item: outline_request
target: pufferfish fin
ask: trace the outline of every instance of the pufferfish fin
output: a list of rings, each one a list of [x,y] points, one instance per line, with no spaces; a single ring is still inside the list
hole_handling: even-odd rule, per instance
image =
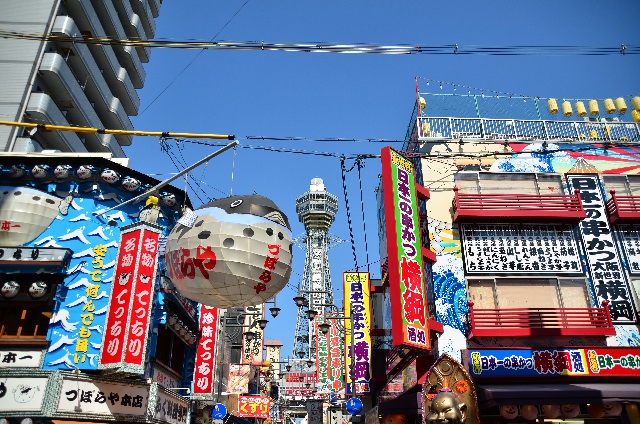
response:
[[[268,219],[281,225],[286,227],[287,226],[285,221],[281,213],[276,211],[272,211],[265,215],[264,214],[264,218]]]

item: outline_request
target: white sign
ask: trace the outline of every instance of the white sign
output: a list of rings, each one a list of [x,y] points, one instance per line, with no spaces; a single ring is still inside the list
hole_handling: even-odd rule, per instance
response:
[[[503,273],[532,274],[579,274],[583,272],[575,238],[571,226],[565,225],[477,224],[461,224],[465,268],[466,274]]]
[[[154,419],[173,424],[185,424],[188,422],[189,414],[189,406],[187,402],[176,398],[165,393],[158,389],[156,406],[154,415]]]
[[[153,380],[163,387],[170,388],[175,388],[179,386],[179,380],[161,369],[158,364],[154,364],[153,375]]]
[[[41,410],[47,382],[48,378],[37,378],[32,377],[28,378],[7,378],[0,381],[0,412],[5,411],[37,411]]]
[[[619,233],[627,260],[630,274],[633,275],[640,275],[640,226],[624,225],[618,225]]]
[[[4,349],[0,349],[0,368],[4,368],[8,367],[15,368],[27,367],[40,368],[41,358],[43,354],[43,350],[32,350],[10,349],[2,348]]]
[[[57,412],[66,412],[100,414],[109,416],[122,415],[145,416],[147,411],[149,387],[127,385],[101,382],[82,381],[66,378],[63,381]]]

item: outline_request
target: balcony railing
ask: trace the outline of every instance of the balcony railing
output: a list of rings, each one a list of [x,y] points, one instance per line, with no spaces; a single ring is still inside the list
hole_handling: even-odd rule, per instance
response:
[[[640,196],[622,196],[616,195],[615,190],[610,190],[611,196],[606,205],[609,216],[610,223],[613,224],[629,223],[635,221],[640,223]]]
[[[525,140],[571,141],[591,143],[606,142],[614,142],[619,143],[640,141],[640,127],[637,123],[623,122],[571,121],[496,119],[474,118],[428,117],[417,117],[417,132],[418,138],[456,139],[465,138],[484,140]]]
[[[548,336],[608,336],[617,334],[611,319],[607,300],[604,300],[602,308],[512,308],[490,309],[476,309],[473,302],[469,302],[469,313],[471,333],[469,337],[506,337],[523,336],[527,337]]]
[[[576,222],[586,217],[579,194],[577,189],[573,195],[555,194],[538,195],[534,194],[495,194],[461,193],[458,188],[454,187],[455,196],[453,202],[454,222],[463,221],[481,221],[498,219],[507,221],[527,219],[534,220],[549,220],[565,222],[567,221]],[[509,184],[507,179],[504,184]]]

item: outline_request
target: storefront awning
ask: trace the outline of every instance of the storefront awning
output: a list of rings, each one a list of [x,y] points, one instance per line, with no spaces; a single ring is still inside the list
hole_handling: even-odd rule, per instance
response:
[[[397,398],[383,402],[378,405],[378,412],[380,415],[389,414],[404,414],[413,415],[422,414],[423,400],[423,396],[421,391],[403,394]]]
[[[640,402],[640,384],[622,383],[582,383],[560,384],[533,384],[507,385],[476,385],[479,404],[481,408],[499,405],[531,403],[532,404],[558,404],[599,402],[603,403],[629,401]]]

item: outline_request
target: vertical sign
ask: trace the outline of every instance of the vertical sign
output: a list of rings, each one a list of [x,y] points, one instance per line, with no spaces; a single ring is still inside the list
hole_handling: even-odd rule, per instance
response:
[[[322,424],[323,420],[323,401],[321,400],[311,399],[306,401],[307,411],[307,420],[308,424]]]
[[[394,346],[404,345],[423,350],[430,349],[430,342],[427,318],[427,296],[425,285],[416,188],[415,171],[412,162],[388,146],[381,150],[382,162],[382,184],[388,259],[388,276],[391,300],[392,336]]]
[[[372,348],[370,332],[371,324],[370,299],[370,288],[369,273],[363,272],[343,272],[343,278],[344,288],[345,314],[350,318],[345,321],[346,332],[345,343],[349,346],[346,350],[347,354],[345,358],[346,368],[346,393],[351,394],[353,383],[355,381],[355,394],[368,394],[371,390],[371,356]]]
[[[105,331],[98,369],[117,368],[123,372],[138,374],[143,373],[148,332],[157,265],[158,243],[161,228],[145,222],[139,222],[122,228],[121,239],[114,277],[114,281],[105,324]]]
[[[121,364],[129,315],[131,308],[131,296],[133,289],[133,276],[136,264],[136,256],[139,249],[139,236],[141,231],[130,226],[122,229],[111,296],[105,323],[105,330],[100,357],[99,368],[112,368]]]
[[[636,322],[636,314],[629,285],[623,271],[606,213],[604,199],[601,189],[598,175],[568,175],[567,178],[572,190],[579,190],[582,204],[587,216],[579,223],[579,229],[589,267],[590,278],[598,305],[603,299],[608,301],[612,320],[615,324],[632,323]]]
[[[264,332],[260,327],[258,321],[264,318],[264,304],[260,304],[258,305],[245,307],[245,313],[246,313],[244,321],[245,331],[254,333],[254,338],[250,341],[243,336],[242,341],[242,363],[250,364],[255,360],[262,362],[262,356],[264,340]]]
[[[201,394],[208,395],[212,394],[213,388],[213,378],[215,367],[215,356],[216,336],[218,313],[218,308],[204,305],[200,305],[199,320],[199,338],[196,353],[193,382],[193,393],[197,395]]]
[[[316,359],[315,357],[316,365],[316,379],[318,383],[317,390],[320,392],[327,392],[330,371],[329,354],[328,344],[329,334],[324,334],[320,331],[319,326],[321,324],[327,322],[327,315],[318,315],[314,321],[313,327],[314,331],[314,339],[316,342]]]

